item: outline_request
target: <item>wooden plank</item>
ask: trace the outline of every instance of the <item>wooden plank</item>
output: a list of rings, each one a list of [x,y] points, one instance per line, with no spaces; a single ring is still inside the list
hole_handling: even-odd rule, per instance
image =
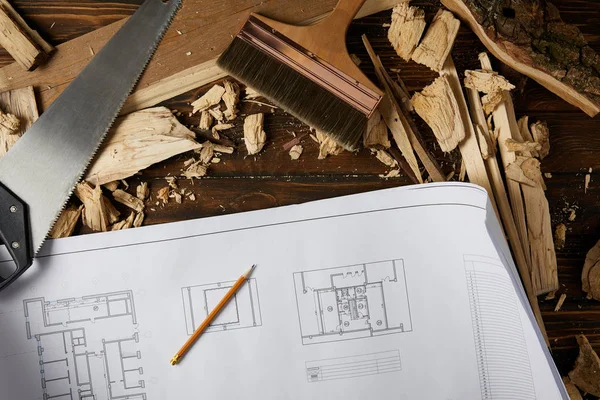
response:
[[[281,0],[266,2],[259,0],[233,0],[226,3],[215,2],[207,3],[202,0],[186,0],[178,13],[138,84],[136,90],[146,89],[142,102],[147,107],[167,99],[163,96],[159,98],[156,91],[148,88],[155,84],[161,85],[163,91],[167,87],[168,96],[180,94],[191,88],[190,80],[198,79],[197,87],[202,85],[206,78],[203,74],[199,74],[197,66],[214,59],[227,47],[243,21],[254,11],[279,21],[295,24],[312,19],[319,18],[331,11],[336,3],[336,0],[309,0],[302,2],[288,2]],[[27,85],[34,85],[39,94],[41,110],[46,109],[94,56],[126,21],[122,20],[57,46],[61,56],[52,58],[43,68],[26,75],[14,64],[0,69],[0,87],[4,90],[17,88]],[[391,8],[397,3],[391,0],[369,0],[358,16]],[[185,88],[178,92],[175,85],[183,79],[186,83]],[[128,111],[139,109],[132,100],[128,105]],[[164,79],[179,74],[171,82]]]
[[[10,12],[4,4],[0,3],[0,45],[7,50],[20,66],[27,71],[35,69],[47,56],[40,46],[29,36],[27,32],[12,16]]]

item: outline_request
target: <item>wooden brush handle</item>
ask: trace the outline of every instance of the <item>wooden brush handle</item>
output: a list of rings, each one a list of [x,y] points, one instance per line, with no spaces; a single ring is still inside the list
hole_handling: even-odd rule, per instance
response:
[[[257,14],[252,15],[320,58],[381,95],[381,90],[367,78],[351,59],[346,48],[346,35],[348,27],[366,0],[341,0],[330,15],[323,20],[313,25],[307,26],[298,26],[282,23]]]

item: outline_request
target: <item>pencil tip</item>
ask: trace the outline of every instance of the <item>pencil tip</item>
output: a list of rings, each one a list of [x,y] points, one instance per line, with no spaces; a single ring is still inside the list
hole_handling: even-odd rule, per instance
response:
[[[257,265],[255,264],[253,265],[248,269],[244,275],[246,278],[250,275]]]

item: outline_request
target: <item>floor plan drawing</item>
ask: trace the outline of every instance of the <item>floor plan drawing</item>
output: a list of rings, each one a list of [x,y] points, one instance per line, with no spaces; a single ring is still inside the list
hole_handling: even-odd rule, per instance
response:
[[[347,379],[363,376],[373,375],[401,371],[401,364],[400,355],[398,350],[391,350],[382,352],[360,355],[329,359],[319,360],[306,362],[306,367],[307,381],[310,383],[328,380]]]
[[[42,297],[23,300],[27,339],[36,342],[39,363],[42,394],[44,400],[146,400],[141,353],[136,349],[139,341],[138,323],[135,312],[133,293],[129,291],[123,291],[50,301]]]
[[[302,341],[304,345],[342,340],[362,338],[395,333],[407,332],[412,330],[409,301],[404,271],[403,259],[316,270],[293,273]]]
[[[262,320],[256,278],[250,278],[238,291],[205,332],[214,332],[244,328],[257,327],[262,325]],[[221,300],[236,281],[228,281],[202,285],[185,287],[181,288],[187,335],[192,335],[196,329]]]

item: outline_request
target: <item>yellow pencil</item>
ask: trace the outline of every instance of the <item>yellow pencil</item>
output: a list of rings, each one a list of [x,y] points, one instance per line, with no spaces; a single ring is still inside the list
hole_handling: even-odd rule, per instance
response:
[[[176,365],[186,353],[189,349],[218,315],[222,309],[226,306],[231,299],[246,281],[256,266],[254,264],[250,269],[245,272],[235,283],[213,310],[206,318],[203,322],[170,361],[171,365]]]

